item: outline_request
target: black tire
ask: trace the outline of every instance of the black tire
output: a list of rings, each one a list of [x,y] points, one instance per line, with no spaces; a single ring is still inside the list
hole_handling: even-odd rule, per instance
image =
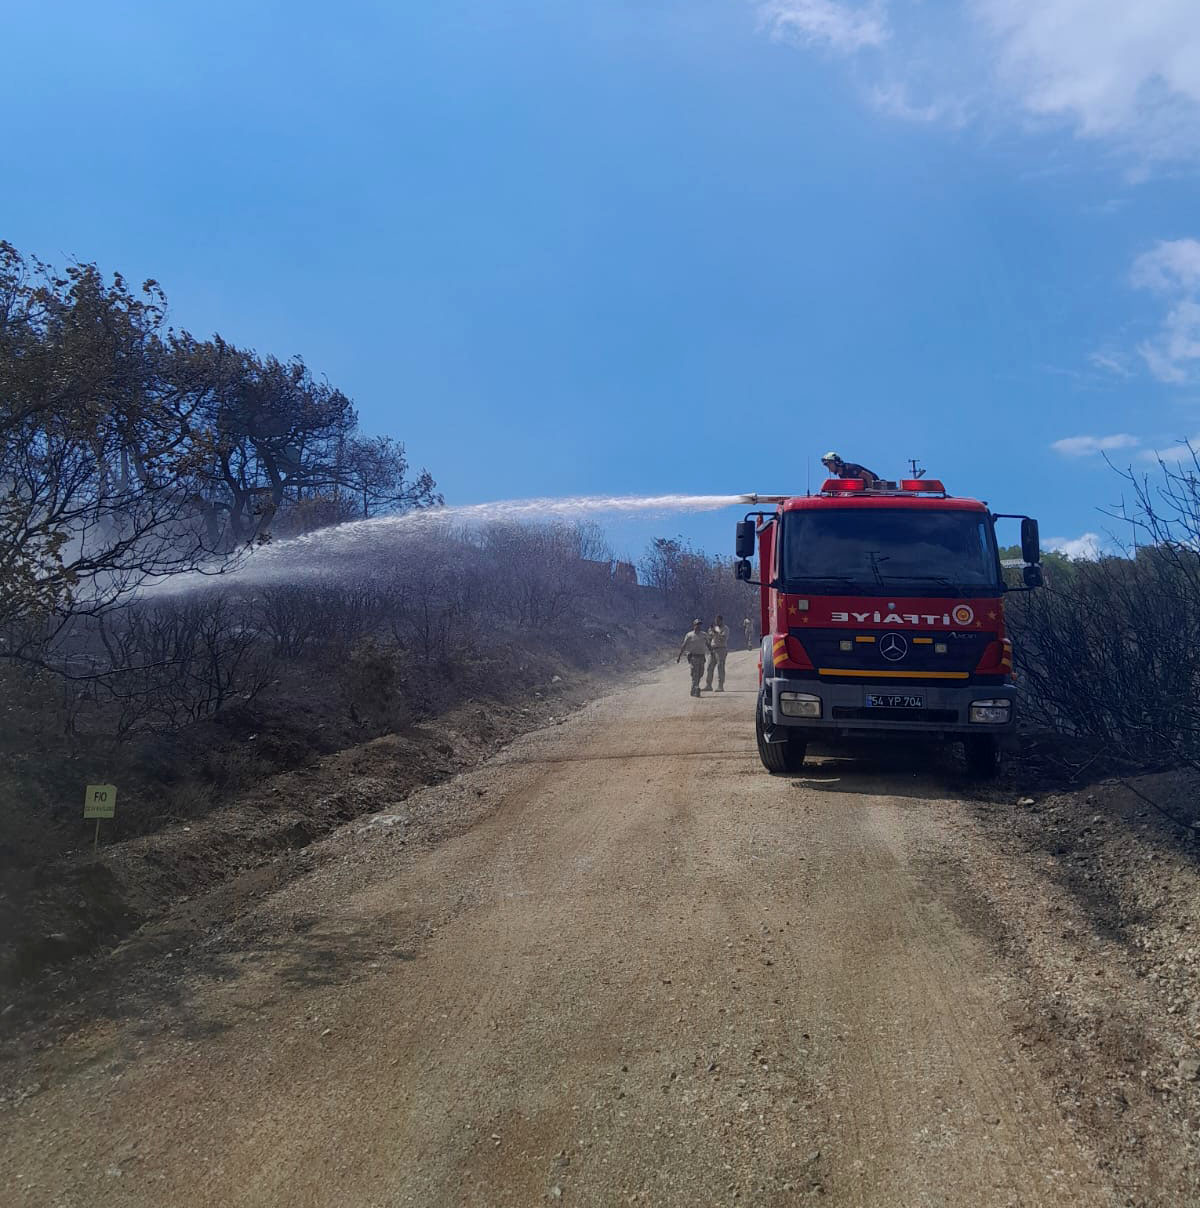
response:
[[[806,752],[806,742],[799,735],[789,735],[787,743],[767,743],[765,739],[762,698],[760,696],[756,708],[756,737],[759,755],[763,766],[772,774],[794,773],[802,770]]]
[[[998,743],[995,737],[990,735],[978,735],[965,738],[963,744],[968,773],[973,780],[991,780],[998,775],[1000,763],[1000,752]]]

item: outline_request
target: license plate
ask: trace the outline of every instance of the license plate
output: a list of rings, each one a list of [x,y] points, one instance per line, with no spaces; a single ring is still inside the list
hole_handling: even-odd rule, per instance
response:
[[[924,704],[922,695],[880,694],[866,694],[865,703],[867,707],[914,709],[922,709]]]

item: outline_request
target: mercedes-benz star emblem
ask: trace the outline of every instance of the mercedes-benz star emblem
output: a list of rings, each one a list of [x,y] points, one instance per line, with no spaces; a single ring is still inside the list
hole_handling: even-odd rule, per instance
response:
[[[891,631],[883,637],[879,646],[882,656],[889,661],[898,661],[904,658],[907,653],[908,647],[907,640],[902,636]]]

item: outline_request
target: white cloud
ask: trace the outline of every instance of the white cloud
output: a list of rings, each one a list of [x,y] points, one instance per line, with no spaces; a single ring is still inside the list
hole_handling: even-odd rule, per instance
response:
[[[867,48],[883,46],[889,35],[882,2],[861,6],[853,6],[837,0],[767,0],[758,5],[760,19],[773,38],[801,45],[824,45],[838,52],[853,53]]]
[[[1138,350],[1152,375],[1161,381],[1173,384],[1189,383],[1200,359],[1200,241],[1186,238],[1172,241],[1160,241],[1153,249],[1137,257],[1131,271],[1131,282],[1135,287],[1146,289],[1168,300],[1168,309],[1156,334],[1138,346]]]
[[[867,94],[893,116],[922,122],[987,110],[1035,121],[1065,125],[1084,138],[1106,140],[1132,155],[1140,164],[1200,157],[1200,7],[1195,0],[960,0],[929,4],[879,0],[867,6],[845,0],[757,0],[758,12],[773,36],[804,46],[818,45],[851,56],[868,49],[875,53],[878,85]],[[908,94],[914,88],[923,95],[955,97],[953,102],[914,103]]]
[[[1079,435],[1060,439],[1052,443],[1050,447],[1055,451],[1065,456],[1076,457],[1087,456],[1101,452],[1135,448],[1141,443],[1137,437],[1127,433],[1120,433],[1105,436],[1089,435]]]
[[[1097,560],[1102,554],[1101,538],[1097,533],[1087,532],[1076,538],[1049,538],[1044,543],[1046,548],[1060,553],[1068,557],[1076,559]]]
[[[1153,249],[1138,256],[1131,271],[1131,280],[1136,287],[1149,289],[1162,293],[1194,291],[1200,284],[1200,241],[1190,238],[1168,241],[1160,241]]]
[[[1132,376],[1131,372],[1122,357],[1114,352],[1097,350],[1088,355],[1088,361],[1094,368],[1106,373],[1123,378],[1128,378]]]
[[[943,97],[922,103],[913,100],[908,86],[901,81],[873,86],[868,95],[875,108],[888,115],[905,121],[921,123],[939,123],[959,128],[966,124],[968,115],[964,106],[956,100]]]
[[[1159,143],[1179,138],[1194,140],[1196,131],[1187,129],[1196,121],[1200,99],[1200,20],[1195,0],[975,0],[974,8],[997,44],[999,77],[1031,113],[1067,118],[1085,135],[1147,138]]]
[[[1164,447],[1146,448],[1140,451],[1137,456],[1140,461],[1151,463],[1163,462],[1169,465],[1193,462],[1192,449],[1200,453],[1200,433],[1187,440],[1173,440]]]
[[[1192,363],[1200,359],[1200,304],[1194,299],[1186,299],[1170,309],[1156,338],[1139,344],[1138,349],[1151,373],[1161,381],[1172,384],[1187,384],[1191,379],[1190,369]]]

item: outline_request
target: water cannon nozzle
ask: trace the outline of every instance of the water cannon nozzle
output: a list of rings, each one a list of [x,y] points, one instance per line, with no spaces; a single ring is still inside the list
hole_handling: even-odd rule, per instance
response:
[[[755,493],[742,494],[738,498],[740,503],[750,505],[764,504],[762,503],[773,504],[783,502],[789,496],[779,494],[775,495],[767,495]]]

